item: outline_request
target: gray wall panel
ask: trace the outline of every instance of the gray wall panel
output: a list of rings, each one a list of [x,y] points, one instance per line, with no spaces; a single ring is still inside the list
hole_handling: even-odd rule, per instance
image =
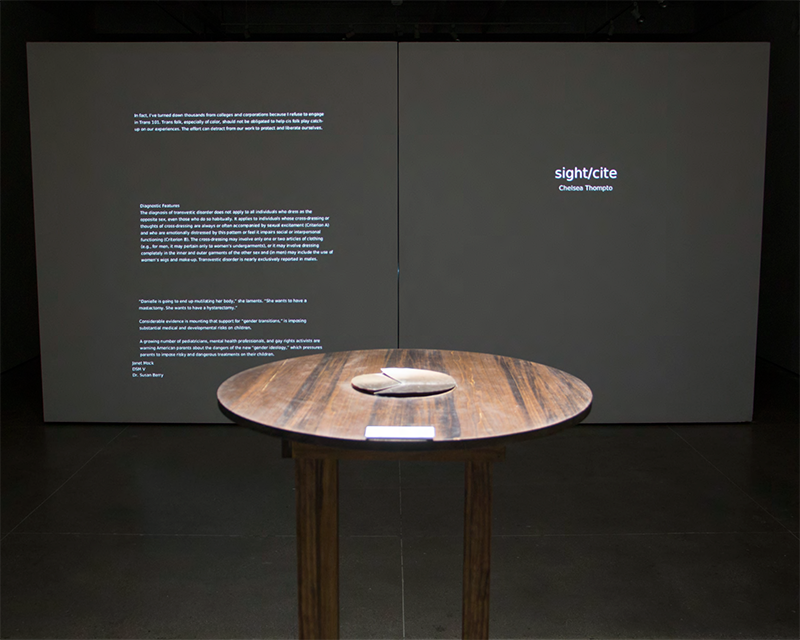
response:
[[[232,373],[273,359],[269,357],[141,357],[139,339],[319,339],[325,351],[395,346],[397,333],[397,195],[396,46],[392,43],[53,43],[29,45],[30,99],[45,418],[52,421],[225,422],[214,400],[217,386]],[[140,203],[178,203],[182,210],[307,210],[330,219],[322,248],[335,253],[314,263],[144,263],[140,261]],[[323,131],[136,132],[134,113],[198,113],[325,112]],[[308,323],[247,325],[240,331],[140,331],[140,319],[182,319],[192,320],[303,319]],[[242,304],[231,310],[141,311],[139,299],[268,299],[305,299],[308,303]],[[135,362],[153,362],[143,373],[163,373],[164,378],[133,378]],[[302,355],[309,351],[266,349],[279,357]]]
[[[464,43],[400,45],[400,182],[401,346],[489,351],[539,361],[577,374],[593,387],[596,399],[590,422],[746,421],[751,419],[763,183],[768,44],[580,44]],[[556,168],[615,167],[616,180],[556,180]],[[612,185],[611,192],[560,192],[559,184]]]

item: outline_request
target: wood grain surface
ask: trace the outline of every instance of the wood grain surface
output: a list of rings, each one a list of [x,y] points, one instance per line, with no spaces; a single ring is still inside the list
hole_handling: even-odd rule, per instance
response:
[[[233,421],[292,440],[331,447],[415,451],[430,449],[484,447],[539,435],[556,428],[580,422],[591,410],[592,394],[588,386],[574,376],[547,366],[508,357],[467,352],[412,349],[386,349],[327,353],[283,360],[244,371],[226,380],[217,390],[220,410]],[[428,397],[383,397],[360,392],[351,386],[352,377],[380,371],[382,367],[411,367],[443,372],[453,377],[458,385],[451,391]],[[366,441],[363,433],[367,425],[416,426],[435,426],[435,441]]]
[[[480,640],[489,638],[490,601],[489,596],[490,586],[492,463],[471,461],[466,463],[465,482],[465,509],[462,610],[462,639],[467,640]]]
[[[339,638],[339,610],[338,587],[339,578],[338,527],[338,461],[329,459],[299,459],[295,461],[296,475],[296,508],[297,526],[299,639],[304,640]]]

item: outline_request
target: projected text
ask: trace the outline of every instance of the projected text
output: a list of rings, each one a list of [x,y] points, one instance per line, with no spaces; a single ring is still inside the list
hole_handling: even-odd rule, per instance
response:
[[[219,113],[134,113],[134,132],[180,132],[187,133],[220,132],[290,131],[323,131],[324,112],[250,112],[230,113],[223,112]]]
[[[149,313],[138,318],[138,356],[130,362],[132,378],[164,378],[167,371],[177,371],[169,364],[193,358],[210,358],[253,357],[268,358],[323,350],[322,339],[306,333],[308,321],[300,309],[309,302],[306,298],[143,298],[139,299],[138,309]]]
[[[140,262],[175,263],[219,262],[235,263],[276,262],[315,262],[333,254],[333,249],[323,249],[324,231],[330,227],[330,216],[316,216],[311,209],[181,209],[179,204],[140,204]]]

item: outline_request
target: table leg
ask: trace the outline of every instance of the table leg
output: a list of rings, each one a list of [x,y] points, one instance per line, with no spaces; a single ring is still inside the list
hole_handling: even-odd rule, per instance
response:
[[[338,567],[338,461],[334,459],[311,459],[297,458],[295,462],[296,483],[299,625],[299,639],[304,640],[339,639]]]
[[[463,571],[462,639],[468,640],[487,639],[489,630],[490,551],[491,547],[491,504],[492,482],[492,462],[466,462],[465,489],[464,566]]]

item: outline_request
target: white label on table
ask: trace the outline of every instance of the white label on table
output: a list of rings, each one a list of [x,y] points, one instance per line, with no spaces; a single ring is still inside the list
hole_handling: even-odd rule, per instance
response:
[[[431,426],[367,426],[365,432],[365,439],[401,439],[432,440],[435,436],[435,427]]]

